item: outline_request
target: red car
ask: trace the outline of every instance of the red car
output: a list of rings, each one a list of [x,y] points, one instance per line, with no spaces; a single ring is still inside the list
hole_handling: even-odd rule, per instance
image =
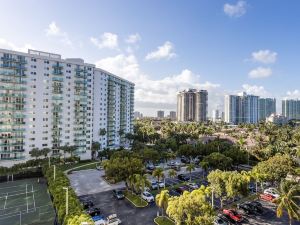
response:
[[[232,209],[223,209],[223,214],[224,214],[230,217],[230,219],[231,219],[236,222],[241,222],[243,219],[242,215],[238,213],[236,213],[238,212]]]
[[[260,199],[266,201],[272,202],[276,199],[275,198],[273,195],[267,194],[260,194]]]

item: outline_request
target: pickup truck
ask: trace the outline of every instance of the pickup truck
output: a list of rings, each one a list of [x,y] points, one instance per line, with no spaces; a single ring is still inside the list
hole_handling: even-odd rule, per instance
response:
[[[117,225],[121,224],[121,220],[119,218],[118,219],[116,214],[113,214],[109,216],[105,219],[101,216],[97,216],[93,217],[93,219],[95,223],[95,225]]]

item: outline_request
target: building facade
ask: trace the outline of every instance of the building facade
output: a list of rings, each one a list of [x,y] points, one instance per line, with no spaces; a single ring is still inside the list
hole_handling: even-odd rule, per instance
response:
[[[180,121],[191,121],[202,122],[207,120],[208,100],[208,92],[205,90],[188,89],[178,93],[177,98],[177,120]]]
[[[174,111],[170,111],[169,118],[170,116],[170,119],[174,121],[175,119],[176,121],[176,112]]]
[[[224,105],[225,103],[225,122],[228,123],[232,124],[237,125],[237,124],[246,123],[254,124],[258,122],[258,101],[259,97],[258,96],[250,95],[245,94],[247,93],[243,93],[240,95],[226,95]]]
[[[275,124],[279,125],[283,125],[287,124],[288,121],[286,117],[282,115],[272,114],[266,118],[266,122],[274,123]]]
[[[164,118],[164,111],[160,110],[158,111],[157,112],[157,118],[162,118],[160,119]]]
[[[299,120],[300,118],[300,100],[296,99],[284,99],[286,100],[282,100],[282,115],[286,117],[287,119],[288,120],[295,119]]]
[[[216,109],[212,111],[212,120],[213,122],[217,122],[220,121],[220,111],[217,109]]]
[[[259,121],[265,121],[267,117],[268,117],[272,114],[276,114],[276,99],[274,98],[259,98]]]
[[[102,147],[117,147],[125,144],[124,133],[133,131],[134,84],[120,78],[85,62],[81,59],[62,59],[60,55],[45,52],[30,50],[26,53],[0,49],[0,150],[0,160],[19,159],[29,159],[28,152],[34,148],[49,148],[54,150],[66,145],[77,147],[76,154],[82,158],[90,158],[90,150],[93,141],[100,142]]]

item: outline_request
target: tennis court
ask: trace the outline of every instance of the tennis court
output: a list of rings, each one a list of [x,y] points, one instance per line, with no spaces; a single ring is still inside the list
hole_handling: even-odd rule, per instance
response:
[[[50,197],[47,191],[47,186],[44,181],[42,184],[37,182],[37,178],[32,179],[27,179],[2,183],[0,183],[0,225],[36,225],[38,224],[53,225],[55,217],[55,214]]]

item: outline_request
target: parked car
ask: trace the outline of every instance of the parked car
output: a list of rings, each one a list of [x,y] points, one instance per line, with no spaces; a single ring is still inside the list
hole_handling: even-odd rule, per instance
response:
[[[175,162],[173,161],[171,161],[167,163],[168,164],[166,165],[171,167],[175,165]]]
[[[223,214],[229,216],[233,221],[238,222],[242,222],[243,218],[241,214],[239,214],[236,210],[230,209],[223,209]]]
[[[169,195],[172,196],[181,196],[179,195],[181,194],[176,191],[172,189],[172,190],[169,191]]]
[[[270,202],[274,202],[275,198],[273,195],[265,194],[260,194],[259,196],[261,200],[267,201]]]
[[[84,200],[83,202],[82,200],[82,205],[84,209],[88,209],[94,206],[94,203],[90,200]]]
[[[188,183],[187,185],[189,188],[194,190],[199,188],[199,186],[195,183]]]
[[[182,158],[181,156],[181,162],[186,164],[190,163],[190,160],[187,158],[183,156]]]
[[[225,218],[220,216],[217,216],[214,221],[214,225],[230,225],[229,221]]]
[[[240,210],[244,213],[248,215],[252,215],[257,213],[256,208],[252,205],[249,203],[242,203],[244,204],[239,204],[238,203],[237,208]]]
[[[157,181],[151,181],[151,189],[153,190],[158,189],[158,186]]]
[[[251,204],[255,209],[257,214],[262,214],[263,212],[263,207],[261,203],[257,201],[253,201],[248,203]]]
[[[161,181],[159,182],[157,182],[157,184],[159,187],[160,188],[164,188],[165,187],[165,183]]]
[[[93,216],[97,216],[100,215],[100,208],[94,208],[92,207],[86,210],[86,211],[89,215],[93,217]]]
[[[105,219],[101,216],[96,216],[91,218],[94,220],[95,224],[96,225],[117,225],[121,224],[121,220],[119,218],[118,219],[116,214],[113,214],[109,216]]]
[[[276,198],[280,197],[280,196],[278,192],[275,188],[268,188],[264,190],[264,194],[268,194],[274,196],[274,198]]]
[[[147,165],[147,167],[146,168],[151,171],[152,171],[156,168],[155,167],[154,165]]]
[[[177,177],[179,180],[184,181],[189,181],[189,177],[183,174],[179,174]]]
[[[266,201],[272,202],[276,199],[275,198],[273,195],[267,194],[260,194],[260,199]]]
[[[148,192],[144,191],[142,194],[142,199],[143,199],[149,203],[152,202],[154,202],[154,198],[152,194]]]
[[[113,190],[113,194],[115,198],[116,197],[118,200],[123,199],[125,198],[124,193],[122,190]]]
[[[185,191],[189,191],[189,190],[188,186],[181,186],[177,188],[176,187],[176,192],[180,193],[181,194]]]

